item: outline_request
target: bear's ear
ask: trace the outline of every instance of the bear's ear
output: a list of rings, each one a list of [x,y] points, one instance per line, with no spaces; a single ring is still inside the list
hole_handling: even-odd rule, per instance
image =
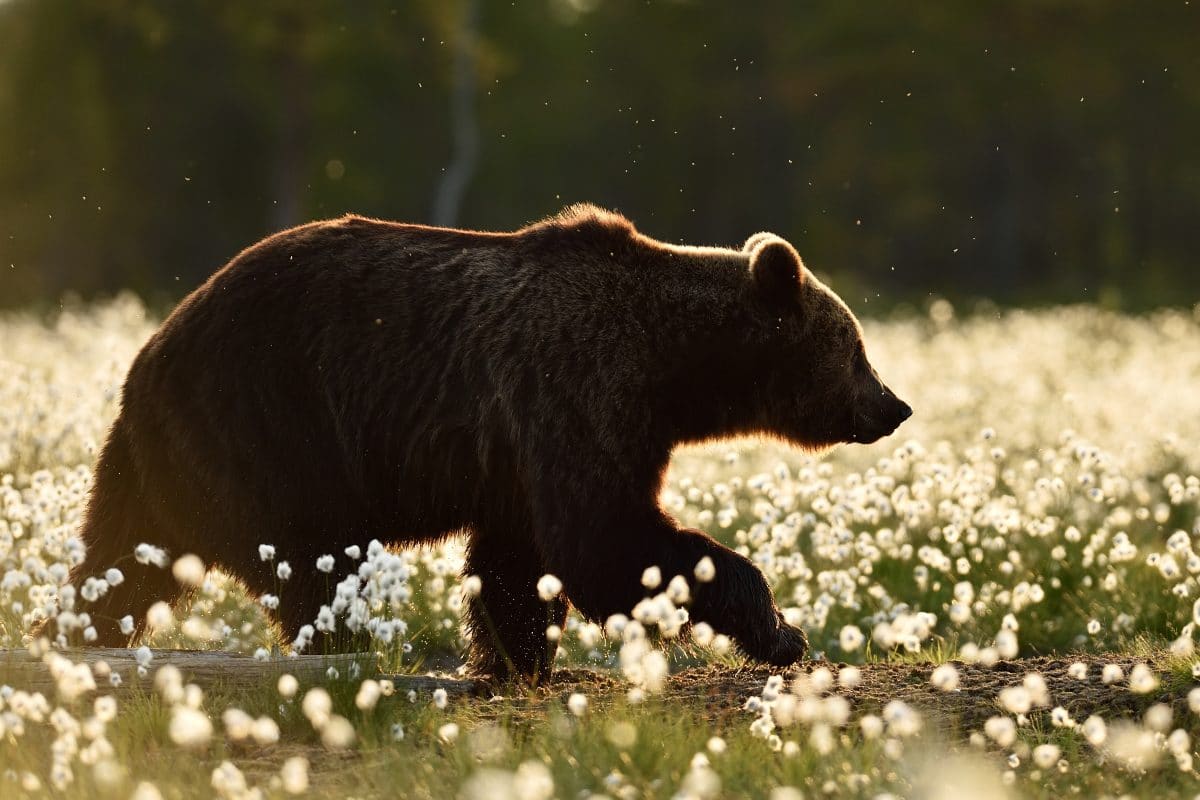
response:
[[[777,235],[769,232],[763,231],[754,234],[748,238],[742,248],[742,252],[749,253],[753,252],[757,246],[767,241],[779,238]]]
[[[783,302],[796,297],[803,280],[803,264],[798,254],[790,244],[778,237],[772,237],[759,241],[751,254],[750,267],[752,276],[762,292],[773,299]]]

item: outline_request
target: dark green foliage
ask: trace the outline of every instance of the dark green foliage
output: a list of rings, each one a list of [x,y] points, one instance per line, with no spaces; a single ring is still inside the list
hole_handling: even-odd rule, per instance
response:
[[[480,157],[458,224],[506,231],[580,199],[620,208],[648,233],[669,240],[731,244],[762,228],[785,236],[862,311],[937,294],[1027,302],[1082,300],[1129,307],[1196,302],[1194,222],[1200,209],[1200,110],[1199,5],[1041,0],[994,3],[599,2],[583,13],[564,0],[482,4],[477,54]],[[0,15],[0,305],[56,300],[67,289],[89,295],[129,287],[167,300],[180,297],[241,248],[282,226],[348,212],[428,222],[438,180],[451,158],[450,92],[462,1],[320,3],[120,0],[8,0]]]

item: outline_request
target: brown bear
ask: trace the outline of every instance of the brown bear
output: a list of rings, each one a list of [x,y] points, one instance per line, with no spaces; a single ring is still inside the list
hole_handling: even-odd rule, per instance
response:
[[[584,204],[512,233],[487,233],[395,223],[353,216],[308,224],[272,236],[244,251],[179,304],[138,355],[124,385],[122,406],[99,460],[83,530],[88,555],[72,578],[97,575],[144,541],[222,565],[259,593],[275,587],[270,565],[256,558],[256,543],[273,543],[292,564],[311,568],[316,558],[371,539],[416,545],[464,531],[470,539],[465,572],[482,577],[482,589],[467,608],[473,670],[502,679],[548,674],[553,651],[544,637],[549,617],[536,585],[546,572],[560,577],[564,594],[551,603],[551,620],[561,624],[570,603],[592,620],[629,610],[645,595],[639,579],[649,565],[687,578],[705,555],[715,563],[715,579],[695,594],[690,617],[732,637],[748,657],[776,665],[792,664],[807,652],[804,632],[784,622],[762,573],[750,562],[698,530],[682,529],[658,504],[664,472],[676,446],[723,437],[767,434],[806,448],[875,440],[893,431],[912,411],[881,382],[865,357],[860,327],[847,307],[806,269],[791,244],[772,234],[755,234],[741,250],[671,245],[648,238],[619,215]],[[135,565],[93,608],[99,645],[127,644],[115,620],[128,613],[140,621],[151,603],[178,593],[169,570]],[[292,580],[279,613],[285,633],[292,636],[327,601],[325,581]]]

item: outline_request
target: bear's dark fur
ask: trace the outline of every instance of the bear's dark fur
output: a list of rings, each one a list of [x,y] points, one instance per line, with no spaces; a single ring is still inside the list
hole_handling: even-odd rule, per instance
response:
[[[565,587],[549,618],[561,624],[569,603],[594,620],[630,610],[645,594],[639,578],[649,565],[689,578],[704,555],[716,562],[715,581],[696,587],[691,617],[731,636],[749,657],[778,665],[793,662],[807,651],[803,632],[785,623],[758,568],[698,530],[682,530],[658,503],[664,471],[675,446],[724,436],[767,434],[810,448],[886,436],[911,412],[877,378],[864,357],[859,325],[843,303],[806,270],[790,244],[770,234],[755,234],[742,250],[673,246],[642,236],[625,218],[587,205],[511,233],[479,233],[349,217],[286,230],[247,249],[184,300],[139,353],[125,383],[122,407],[99,461],[83,533],[88,555],[73,579],[100,574],[143,540],[223,566],[260,593],[274,590],[270,565],[257,559],[256,544],[271,543],[298,569],[279,610],[285,634],[294,635],[327,600],[326,583],[307,575],[317,557],[372,538],[415,545],[464,530],[470,538],[466,572],[482,577],[482,592],[468,607],[473,668],[496,677],[545,675],[553,652],[544,635],[549,615],[535,588],[540,575],[554,573]],[[126,644],[115,620],[127,612],[140,622],[151,602],[178,594],[169,570],[134,565],[93,610],[100,644]]]

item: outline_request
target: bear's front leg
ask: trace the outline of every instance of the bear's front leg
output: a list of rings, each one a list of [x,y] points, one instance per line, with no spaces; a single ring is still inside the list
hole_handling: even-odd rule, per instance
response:
[[[554,572],[562,578],[567,597],[584,615],[601,622],[613,614],[627,614],[648,592],[640,583],[645,568],[657,565],[665,583],[677,574],[688,580],[693,598],[689,613],[693,622],[707,622],[716,631],[730,636],[750,658],[777,666],[792,664],[805,656],[809,647],[803,631],[785,622],[763,574],[751,562],[699,531],[680,529],[658,510],[619,519],[595,513],[578,515],[584,523],[572,527],[548,525],[539,530],[540,542]],[[696,564],[706,556],[712,559],[716,571],[710,582],[700,582],[695,577]]]
[[[698,530],[680,530],[679,535],[682,540],[689,540],[689,550],[694,548],[703,552],[697,561],[706,556],[712,559],[715,569],[712,579],[706,583],[696,580],[692,570],[681,572],[690,582],[693,598],[689,614],[693,622],[707,622],[716,631],[731,636],[749,658],[775,666],[786,666],[801,660],[808,653],[808,640],[803,630],[787,623],[775,603],[773,594],[763,574],[753,563]]]
[[[481,581],[478,595],[469,599],[466,616],[471,638],[468,667],[473,675],[501,683],[519,679],[535,685],[550,676],[558,643],[547,640],[546,631],[550,625],[564,626],[568,607],[561,595],[545,602],[538,595],[538,580],[546,573],[528,536],[520,536],[510,531],[489,530],[474,532],[470,540],[464,575],[477,575]]]

